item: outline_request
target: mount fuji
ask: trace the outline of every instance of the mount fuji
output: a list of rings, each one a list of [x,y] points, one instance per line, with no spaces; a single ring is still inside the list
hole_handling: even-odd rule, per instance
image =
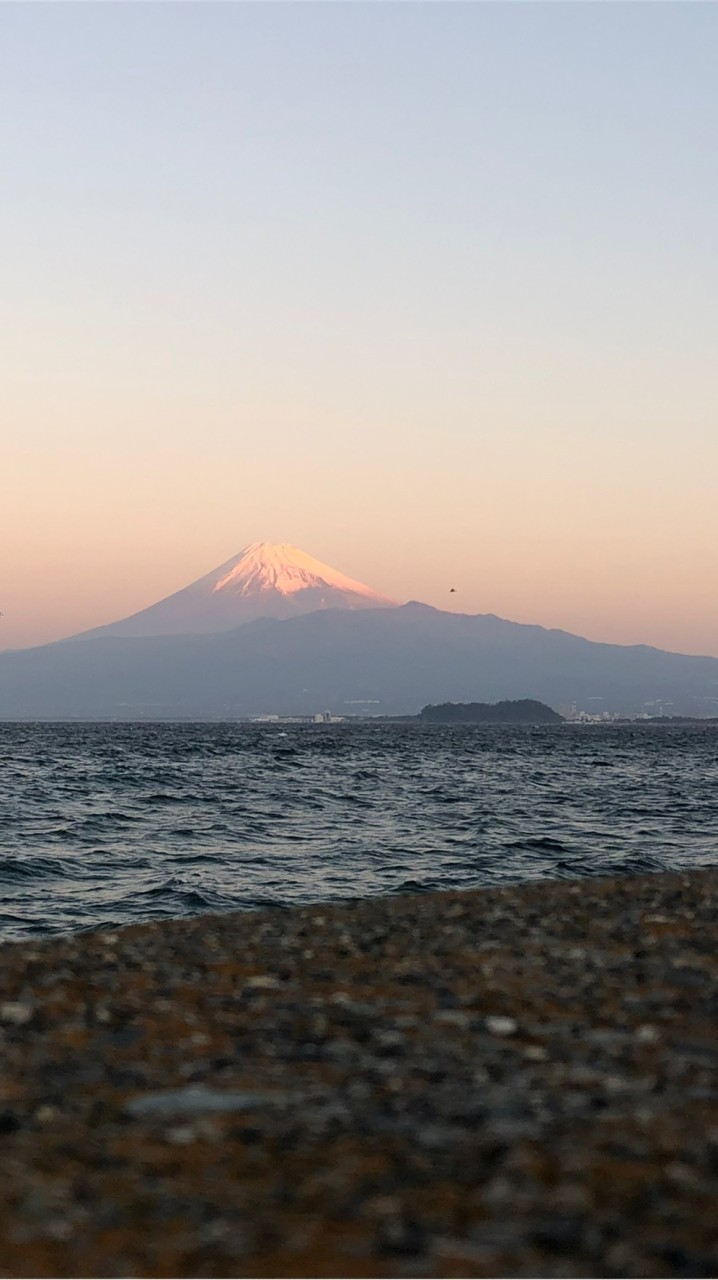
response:
[[[54,644],[0,653],[0,719],[228,719],[267,714],[310,715],[326,708],[342,714],[412,714],[428,703],[535,699],[554,707],[574,703],[578,709],[637,715],[667,713],[704,717],[718,715],[718,659],[669,653],[643,645],[625,646],[596,643],[562,631],[508,621],[491,614],[469,615],[445,612],[414,601],[400,605],[286,544],[253,543],[237,556],[180,591],[127,618]]]
[[[396,602],[375,592],[366,585],[345,576],[295,547],[284,543],[253,542],[234,557],[186,587],[153,605],[117,622],[82,633],[82,639],[105,637],[142,637],[217,633],[230,630],[260,618],[286,619],[325,609],[361,609],[396,607]]]

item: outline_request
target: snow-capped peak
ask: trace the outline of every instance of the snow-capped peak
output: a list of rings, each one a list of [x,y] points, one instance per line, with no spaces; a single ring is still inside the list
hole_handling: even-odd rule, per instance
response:
[[[129,617],[87,634],[125,637],[198,634],[230,630],[261,618],[286,619],[323,609],[367,609],[393,607],[396,602],[341,574],[291,545],[255,541],[232,559],[177,592]]]
[[[247,547],[232,561],[223,567],[213,587],[213,593],[225,592],[241,596],[253,595],[270,590],[287,596],[303,590],[321,588],[351,593],[372,600],[384,600],[367,586],[341,574],[295,547],[285,543],[254,542]]]

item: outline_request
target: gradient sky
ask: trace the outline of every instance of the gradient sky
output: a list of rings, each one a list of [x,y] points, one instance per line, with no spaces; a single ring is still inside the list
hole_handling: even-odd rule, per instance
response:
[[[177,589],[258,539],[287,541],[392,596],[563,628],[599,639],[718,654],[718,432],[716,358],[718,307],[718,7],[710,4],[17,4],[0,4],[0,458],[0,646],[33,644],[123,616]]]

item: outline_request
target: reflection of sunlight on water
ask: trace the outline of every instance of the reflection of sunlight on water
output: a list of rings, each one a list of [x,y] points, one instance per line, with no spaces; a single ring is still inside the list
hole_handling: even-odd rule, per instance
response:
[[[633,726],[534,730],[377,725],[366,722],[323,727],[321,735],[304,726],[190,725],[15,725],[5,727],[6,760],[0,760],[0,883],[4,900],[0,930],[6,937],[262,905],[286,906],[317,899],[505,883],[530,878],[618,874],[715,863],[717,729]]]

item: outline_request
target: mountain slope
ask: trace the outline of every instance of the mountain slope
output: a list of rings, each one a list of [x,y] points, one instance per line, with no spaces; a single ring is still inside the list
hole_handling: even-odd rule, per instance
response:
[[[359,609],[392,607],[396,603],[338,572],[289,544],[254,542],[231,559],[181,590],[151,606],[117,622],[83,633],[82,638],[101,637],[142,637],[172,635],[206,634],[229,630],[261,617],[286,618],[329,608]]]
[[[553,706],[575,701],[580,708],[638,714],[658,698],[672,714],[718,715],[718,659],[671,654],[646,646],[601,645],[563,632],[509,622],[491,615],[455,615],[412,603],[391,609],[325,610],[283,621],[264,619],[222,634],[143,638],[109,637],[78,639],[36,649],[0,654],[0,718],[195,718],[263,714],[308,714],[328,707],[339,713],[412,714],[428,703],[534,698]]]

